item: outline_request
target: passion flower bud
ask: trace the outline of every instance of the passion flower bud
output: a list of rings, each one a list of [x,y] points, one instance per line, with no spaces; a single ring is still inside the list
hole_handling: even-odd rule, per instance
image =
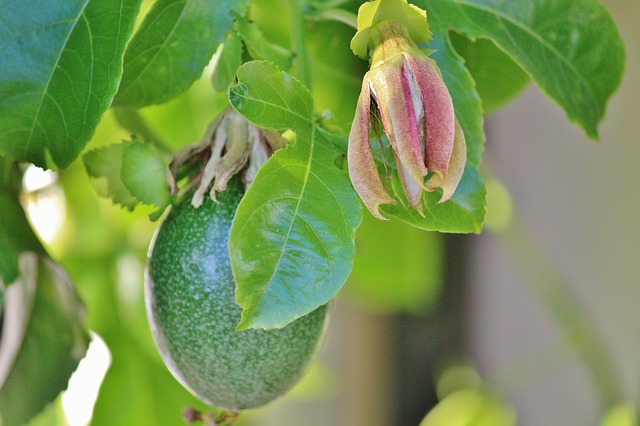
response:
[[[396,203],[386,189],[380,176],[373,155],[370,138],[370,117],[378,115],[393,151],[398,172],[404,193],[410,206],[422,213],[421,199],[423,191],[433,191],[441,187],[443,194],[439,202],[445,202],[452,196],[462,176],[466,160],[466,145],[463,132],[455,116],[452,100],[436,63],[420,50],[412,40],[403,24],[394,20],[386,20],[373,25],[368,31],[371,62],[370,70],[365,74],[349,139],[348,156],[350,177],[354,187],[364,203],[374,216],[384,219],[379,210],[379,205]]]

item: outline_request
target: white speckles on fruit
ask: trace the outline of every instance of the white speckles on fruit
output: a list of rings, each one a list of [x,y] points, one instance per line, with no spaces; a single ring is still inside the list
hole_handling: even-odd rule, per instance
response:
[[[326,312],[325,306],[279,330],[256,330],[236,331],[235,327],[240,320],[241,309],[235,304],[235,285],[230,269],[227,245],[229,230],[235,209],[240,199],[242,186],[238,180],[232,180],[225,192],[219,195],[220,205],[208,199],[200,208],[194,209],[189,202],[189,198],[173,207],[161,224],[151,249],[146,278],[146,293],[148,314],[155,340],[165,362],[176,378],[195,395],[212,406],[234,411],[238,411],[263,405],[283,394],[297,382],[305,370],[317,346],[324,327]]]

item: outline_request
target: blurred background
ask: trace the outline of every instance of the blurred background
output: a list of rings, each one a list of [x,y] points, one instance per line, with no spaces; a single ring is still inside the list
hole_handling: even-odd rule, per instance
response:
[[[633,410],[640,401],[640,309],[640,122],[638,112],[640,93],[639,2],[635,0],[604,0],[627,45],[627,67],[621,87],[613,97],[600,130],[601,142],[589,141],[578,127],[567,122],[564,112],[531,85],[514,102],[487,117],[483,173],[489,188],[488,222],[482,235],[443,235],[420,232],[396,222],[377,222],[367,216],[358,234],[358,256],[350,280],[332,306],[330,327],[320,356],[305,379],[285,398],[240,418],[239,425],[418,425],[430,410],[425,425],[632,425]],[[148,243],[155,226],[144,207],[128,212],[95,195],[80,161],[55,176],[31,168],[25,178],[27,212],[56,259],[67,269],[87,307],[86,326],[94,332],[89,352],[63,397],[34,420],[31,425],[180,425],[184,406],[207,409],[179,386],[163,365],[152,342],[144,312],[142,279]],[[214,93],[205,78],[183,96],[163,106],[146,108],[141,114],[170,150],[200,138],[209,120],[225,107],[225,94]],[[333,68],[322,68],[323,61],[352,55],[340,38],[352,31],[334,22],[335,29],[310,33],[310,43],[332,52],[332,58],[318,58],[314,74],[317,103],[340,117],[351,117],[355,98],[343,103],[330,98],[344,86],[360,86],[350,73],[319,78]],[[108,112],[89,148],[104,146],[128,137],[116,112]],[[267,26],[263,29],[271,40],[285,44],[287,35]],[[258,16],[269,4],[265,0],[255,2]],[[351,59],[354,68],[367,66]],[[312,34],[331,34],[326,40]]]

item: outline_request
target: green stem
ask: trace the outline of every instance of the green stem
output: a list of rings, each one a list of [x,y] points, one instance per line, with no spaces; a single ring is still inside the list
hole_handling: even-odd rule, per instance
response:
[[[297,76],[307,88],[311,89],[311,82],[305,40],[305,19],[303,13],[303,9],[302,5],[306,0],[289,0],[290,12],[291,34],[291,40],[292,50],[294,54],[294,69]]]

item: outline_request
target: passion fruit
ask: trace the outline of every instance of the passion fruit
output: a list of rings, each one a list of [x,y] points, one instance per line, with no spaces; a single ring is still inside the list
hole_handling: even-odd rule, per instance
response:
[[[178,381],[193,394],[211,406],[236,412],[261,406],[284,394],[301,378],[317,348],[323,331],[327,312],[325,305],[281,329],[236,331],[235,327],[240,322],[241,310],[234,300],[235,283],[232,275],[227,245],[232,218],[243,193],[243,186],[239,179],[233,179],[215,202],[208,198],[198,209],[192,206],[188,195],[171,207],[160,224],[150,248],[145,279],[145,295],[148,317],[156,344],[166,365]]]

